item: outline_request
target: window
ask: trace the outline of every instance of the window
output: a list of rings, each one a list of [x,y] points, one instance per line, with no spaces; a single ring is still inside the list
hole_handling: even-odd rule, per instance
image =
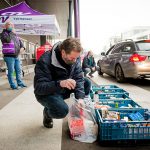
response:
[[[125,44],[123,49],[122,52],[130,52],[134,50],[134,45],[130,43],[131,44]]]
[[[111,51],[112,51],[115,46],[115,45],[111,47],[106,53],[107,56]]]
[[[148,42],[139,42],[141,43],[136,43],[137,46],[139,51],[150,51],[150,43]]]
[[[116,54],[120,52],[123,48],[123,44],[121,42],[119,45],[118,43],[112,51],[111,54]]]

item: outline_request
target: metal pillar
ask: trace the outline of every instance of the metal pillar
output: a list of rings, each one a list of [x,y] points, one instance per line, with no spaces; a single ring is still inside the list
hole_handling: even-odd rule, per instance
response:
[[[78,37],[79,39],[80,35],[80,23],[79,10],[79,0],[74,0],[74,11],[75,25],[75,37]]]
[[[72,0],[69,0],[69,13],[68,26],[67,36],[72,36]]]

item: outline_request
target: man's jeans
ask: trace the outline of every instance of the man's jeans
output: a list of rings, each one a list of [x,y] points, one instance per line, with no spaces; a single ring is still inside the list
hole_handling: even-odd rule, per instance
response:
[[[16,76],[16,80],[18,85],[22,85],[23,83],[22,79],[21,78],[21,70],[20,59],[19,58],[9,57],[4,57],[4,60],[6,63],[8,71],[8,75],[6,76],[8,76],[8,80],[11,88],[15,88],[16,87],[16,83],[15,85],[13,74],[15,70]]]
[[[86,78],[86,76],[89,72],[89,75],[91,75],[97,71],[98,71],[98,67],[96,66],[95,65],[95,70],[93,71],[92,69],[88,68],[83,68],[84,75]]]
[[[65,94],[61,95],[62,94],[54,94],[54,95],[38,96],[36,96],[38,102],[42,104],[45,108],[44,107],[44,111],[47,111],[49,116],[50,117],[58,119],[64,118],[68,113],[69,111],[68,105],[65,103],[64,99],[69,98],[68,96],[67,98]],[[90,93],[91,87],[91,83],[89,79],[85,78],[84,88],[85,90],[85,95],[88,95]]]

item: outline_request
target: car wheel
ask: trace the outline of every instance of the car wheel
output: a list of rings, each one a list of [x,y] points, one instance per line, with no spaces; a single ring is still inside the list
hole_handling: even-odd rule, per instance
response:
[[[98,69],[98,73],[101,77],[103,74],[103,72],[101,72],[101,68]]]
[[[126,77],[125,79],[123,71],[120,65],[117,65],[115,69],[115,77],[117,81],[117,82],[122,83],[126,81]]]

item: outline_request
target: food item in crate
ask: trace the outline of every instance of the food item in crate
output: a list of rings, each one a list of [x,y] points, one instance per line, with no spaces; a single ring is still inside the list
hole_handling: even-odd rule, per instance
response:
[[[150,123],[144,123],[143,126],[148,127],[150,127]]]
[[[108,109],[106,108],[101,108],[102,116],[102,118],[106,118],[108,113]]]
[[[117,101],[115,104],[115,108],[118,108],[119,107],[119,103]]]
[[[128,115],[131,120],[134,121],[144,121],[145,120],[143,116],[138,112],[136,113],[132,113]]]
[[[125,120],[127,123],[129,121],[128,117],[125,117],[121,120]]]
[[[98,109],[107,109],[112,108],[108,105],[101,105],[97,103],[95,103],[95,108]]]
[[[108,111],[105,119],[110,120],[120,120],[120,113],[118,112],[112,111]]]

